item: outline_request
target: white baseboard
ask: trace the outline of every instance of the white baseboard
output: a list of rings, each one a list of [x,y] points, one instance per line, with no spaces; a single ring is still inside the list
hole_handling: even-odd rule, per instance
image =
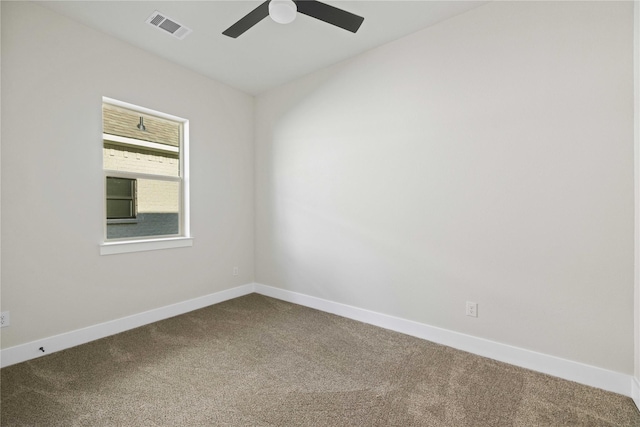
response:
[[[249,284],[207,295],[167,306],[84,328],[0,350],[0,367],[4,367],[29,360],[112,335],[172,317],[238,297],[252,293],[254,289],[254,284]],[[44,348],[45,352],[40,351],[40,347]]]
[[[436,327],[343,304],[282,289],[256,283],[254,289],[256,293],[341,316],[423,339],[517,366],[634,398],[636,404],[640,404],[640,398],[632,396],[632,388],[640,397],[640,385],[632,376],[512,346]]]
[[[632,388],[631,397],[633,400],[637,408],[640,409],[640,382],[638,378],[634,377],[632,380]]]
[[[640,382],[632,376],[484,339],[408,320],[302,294],[257,283],[252,283],[115,320],[8,348],[0,351],[0,367],[9,366],[145,325],[255,292],[267,296],[334,314],[412,336],[539,372],[631,397],[640,409]],[[39,351],[40,346],[44,348],[45,352]]]

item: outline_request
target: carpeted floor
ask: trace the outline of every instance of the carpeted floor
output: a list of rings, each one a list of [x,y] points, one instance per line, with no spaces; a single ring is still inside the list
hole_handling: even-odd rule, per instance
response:
[[[629,398],[514,367],[426,341],[266,297],[253,294],[0,370],[1,426],[439,426],[599,426],[640,426],[640,415]]]

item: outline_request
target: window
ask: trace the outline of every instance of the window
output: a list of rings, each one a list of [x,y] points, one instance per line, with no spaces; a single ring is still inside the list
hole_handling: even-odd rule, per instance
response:
[[[104,211],[105,237],[100,253],[106,254],[191,245],[189,237],[187,168],[188,122],[180,118],[118,101],[103,98],[103,167],[105,180],[104,193],[105,207]],[[149,242],[163,242],[160,246]]]
[[[106,210],[107,220],[112,219],[136,219],[136,180],[132,179],[112,177],[106,177]]]

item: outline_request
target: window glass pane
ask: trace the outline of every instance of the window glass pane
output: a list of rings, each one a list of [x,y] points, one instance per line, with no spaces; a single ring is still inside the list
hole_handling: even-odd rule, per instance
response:
[[[117,219],[134,218],[134,213],[133,204],[132,200],[122,200],[112,199],[107,201],[107,219]]]
[[[176,182],[146,179],[138,179],[136,192],[137,196],[137,214],[134,222],[120,223],[107,223],[107,239],[156,236],[179,235],[180,230],[179,210],[180,206],[180,183]]]
[[[133,180],[121,178],[107,177],[107,198],[114,198],[119,197],[132,198],[133,196]]]
[[[180,124],[174,121],[109,104],[103,104],[103,133],[113,135],[145,141],[151,142],[168,146],[178,147],[180,139]]]
[[[107,174],[106,191],[106,239],[133,239],[166,236],[179,236],[182,231],[183,220],[181,211],[183,206],[181,159],[184,127],[185,121],[160,113],[156,115],[144,108],[137,109],[114,100],[114,103],[103,102],[103,167]]]

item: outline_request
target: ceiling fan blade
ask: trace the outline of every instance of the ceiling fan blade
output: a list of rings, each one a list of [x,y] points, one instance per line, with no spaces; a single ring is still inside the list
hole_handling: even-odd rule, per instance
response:
[[[364,18],[343,10],[315,0],[297,0],[296,3],[298,12],[339,27],[354,33],[357,32],[364,19]]]
[[[270,0],[267,0],[261,4],[223,32],[223,34],[233,38],[236,38],[242,34],[269,15],[269,9],[268,5]]]

